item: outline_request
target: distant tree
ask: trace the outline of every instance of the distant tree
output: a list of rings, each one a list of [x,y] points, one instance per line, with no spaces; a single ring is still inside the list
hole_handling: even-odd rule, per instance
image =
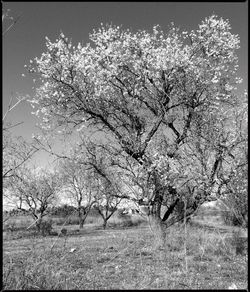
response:
[[[122,199],[114,195],[114,190],[113,190],[111,185],[109,185],[106,181],[102,180],[99,180],[98,188],[96,196],[95,195],[96,199],[95,208],[97,209],[103,220],[103,229],[106,229],[108,220],[112,217],[117,210],[118,206]]]
[[[37,94],[31,101],[37,108],[36,115],[41,116],[44,129],[65,129],[69,132],[86,126],[98,130],[107,137],[102,142],[104,148],[112,149],[109,144],[113,143],[112,156],[114,168],[122,170],[121,181],[135,192],[127,198],[147,200],[149,210],[148,217],[153,230],[160,239],[160,245],[165,242],[166,228],[183,219],[184,213],[188,216],[195,212],[203,202],[216,199],[222,182],[218,177],[222,170],[227,171],[226,162],[237,145],[233,142],[230,127],[225,126],[231,121],[227,113],[242,100],[234,93],[240,80],[237,75],[237,58],[236,51],[239,47],[239,37],[231,33],[230,23],[213,15],[204,20],[195,32],[181,32],[173,26],[165,33],[155,26],[152,32],[140,31],[135,33],[112,26],[103,27],[89,35],[92,44],[74,46],[62,33],[56,42],[46,41],[47,51],[39,58],[35,58],[35,65],[29,70],[37,73],[43,83],[37,90]],[[175,212],[184,201],[191,203],[186,212]],[[106,173],[106,178],[115,185],[115,180],[111,178],[114,172]]]
[[[119,176],[110,169],[111,164],[110,157],[110,153],[107,153],[104,149],[89,141],[90,142],[84,143],[86,151],[85,159],[85,163],[88,167],[93,173],[93,185],[95,200],[95,209],[97,209],[103,220],[103,228],[106,229],[107,223],[108,221],[113,215],[117,210],[117,208],[120,203],[122,199],[120,190],[121,184],[119,181]]]
[[[79,227],[83,228],[84,223],[92,207],[95,202],[94,192],[92,189],[93,185],[91,175],[91,173],[86,169],[86,165],[82,164],[77,158],[76,154],[74,151],[66,158],[62,159],[59,163],[59,169],[58,167],[60,173],[61,181],[63,188],[67,193],[72,202],[76,205],[79,221]]]
[[[12,178],[13,182],[12,187],[10,190],[12,192],[17,196],[21,197],[25,204],[29,209],[30,214],[34,220],[34,223],[40,232],[43,224],[43,218],[49,214],[49,207],[53,206],[57,199],[57,194],[60,188],[59,183],[58,176],[56,173],[50,172],[43,170],[38,173],[27,169],[19,171],[18,175]]]

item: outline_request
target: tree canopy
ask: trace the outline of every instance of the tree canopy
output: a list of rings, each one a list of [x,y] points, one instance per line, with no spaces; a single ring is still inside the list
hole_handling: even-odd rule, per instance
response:
[[[110,146],[103,145],[112,157],[112,164],[124,170],[124,177],[130,177],[129,183],[138,187],[141,198],[147,198],[154,216],[163,222],[167,220],[181,200],[189,195],[190,214],[203,202],[210,199],[213,194],[224,182],[219,177],[219,172],[232,172],[233,150],[247,138],[227,125],[233,122],[232,108],[238,107],[242,108],[244,100],[236,94],[237,85],[241,80],[237,74],[238,63],[237,52],[240,41],[238,35],[231,34],[229,21],[213,15],[204,20],[195,31],[182,32],[172,24],[166,32],[155,25],[152,31],[144,31],[132,32],[116,26],[103,26],[89,35],[91,43],[84,45],[80,43],[75,47],[62,32],[55,43],[46,38],[46,52],[31,65],[30,71],[38,74],[41,84],[35,97],[30,101],[35,108],[35,115],[41,116],[44,128],[51,129],[81,130],[83,126],[93,127],[111,136],[114,142],[112,152]],[[161,210],[163,206],[167,207],[162,216]],[[173,223],[181,218],[174,216]]]

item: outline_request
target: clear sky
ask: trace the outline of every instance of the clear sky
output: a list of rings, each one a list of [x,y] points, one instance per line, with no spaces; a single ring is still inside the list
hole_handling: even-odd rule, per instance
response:
[[[243,78],[244,82],[240,85],[240,90],[247,88],[248,58],[248,2],[196,2],[119,2],[2,2],[3,9],[10,9],[10,15],[15,17],[21,14],[21,17],[17,23],[3,38],[3,98],[3,112],[5,112],[9,102],[11,94],[30,95],[31,97],[34,93],[32,78],[25,70],[24,65],[29,63],[29,61],[35,57],[40,57],[41,53],[45,50],[45,36],[49,37],[53,42],[58,36],[61,31],[76,44],[79,42],[88,43],[88,36],[94,28],[99,28],[101,23],[111,23],[117,25],[122,25],[123,28],[129,28],[135,31],[139,29],[152,29],[153,25],[159,24],[164,31],[172,21],[177,26],[184,30],[196,29],[203,19],[214,13],[219,16],[229,20],[232,27],[232,32],[239,35],[241,40],[241,47],[238,51],[239,59],[239,75]],[[8,120],[14,122],[12,123],[23,121],[24,123],[13,130],[14,134],[21,135],[30,140],[33,132],[34,134],[36,130],[35,124],[39,121],[31,114],[32,109],[28,103],[21,104],[9,114]],[[38,163],[46,165],[48,157],[44,154],[39,154]],[[23,73],[28,77],[21,77]]]

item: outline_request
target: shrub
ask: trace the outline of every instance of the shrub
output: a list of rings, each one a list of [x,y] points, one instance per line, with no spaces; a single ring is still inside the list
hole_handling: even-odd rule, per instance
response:
[[[68,235],[67,234],[67,229],[66,228],[62,228],[61,230],[61,234],[64,236]]]
[[[50,235],[52,230],[52,220],[50,219],[51,220],[42,221],[39,226],[39,229],[43,236]]]
[[[50,214],[55,216],[59,216],[66,217],[74,212],[77,209],[73,206],[69,206],[71,205],[63,204],[65,205],[54,207],[52,207],[50,211]]]

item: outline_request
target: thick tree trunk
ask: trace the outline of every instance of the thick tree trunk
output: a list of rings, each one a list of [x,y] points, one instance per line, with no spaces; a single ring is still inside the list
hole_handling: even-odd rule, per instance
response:
[[[165,247],[166,237],[166,227],[162,221],[160,217],[155,214],[150,214],[148,217],[150,227],[154,235],[154,242],[153,244],[155,249],[163,248]]]

